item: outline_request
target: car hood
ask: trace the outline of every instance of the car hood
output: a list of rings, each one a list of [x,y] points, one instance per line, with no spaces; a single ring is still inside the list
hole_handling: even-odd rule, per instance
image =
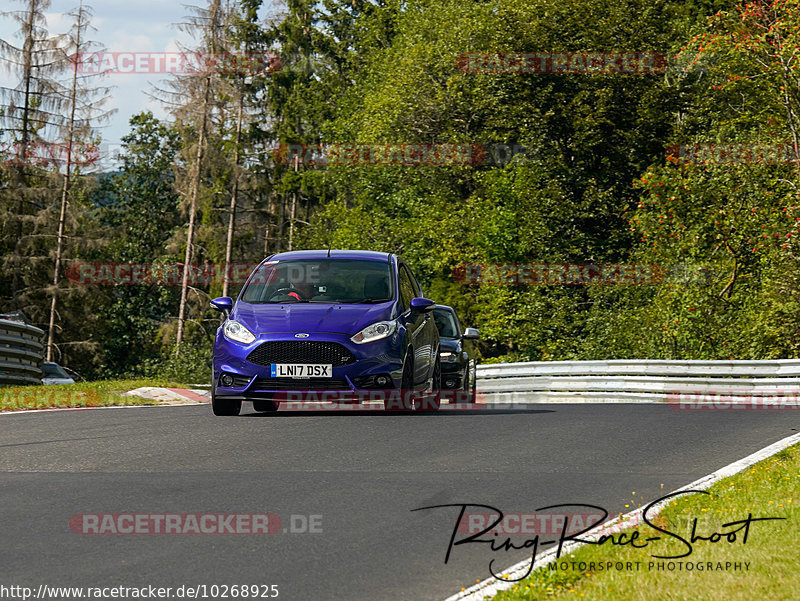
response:
[[[231,315],[231,319],[237,320],[255,334],[282,332],[316,332],[339,333],[351,336],[370,324],[392,318],[393,302],[372,305],[364,304],[285,303],[279,304],[250,304],[237,302]]]

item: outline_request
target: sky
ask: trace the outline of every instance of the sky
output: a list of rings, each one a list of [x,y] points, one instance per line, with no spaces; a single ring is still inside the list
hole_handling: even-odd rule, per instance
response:
[[[148,57],[148,64],[156,66],[161,59],[165,65],[167,56],[176,56],[182,46],[194,47],[192,40],[175,26],[189,14],[188,4],[205,5],[205,0],[184,3],[167,0],[88,0],[85,4],[93,9],[92,25],[97,31],[92,32],[91,38],[112,54],[105,56],[120,68],[130,65],[120,53],[171,53]],[[147,95],[155,86],[163,87],[170,75],[148,72],[146,67],[130,73],[110,73],[93,85],[113,86],[107,108],[118,109],[107,124],[99,128],[105,148],[103,154],[118,148],[121,138],[129,132],[130,116],[149,109],[157,118],[166,118],[167,114],[162,105]],[[78,0],[53,0],[46,14],[48,29],[51,33],[65,33],[72,23],[66,14],[78,6]],[[0,15],[0,38],[19,47],[21,42],[17,34],[17,24],[11,17]],[[25,3],[17,0],[2,0],[0,12],[21,9]],[[0,70],[0,86],[15,87],[16,83],[6,70]],[[264,5],[271,6],[271,2],[265,0]]]

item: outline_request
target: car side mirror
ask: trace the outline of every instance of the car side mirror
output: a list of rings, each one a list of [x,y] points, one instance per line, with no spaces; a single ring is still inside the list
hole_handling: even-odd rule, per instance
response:
[[[474,328],[466,328],[463,334],[462,338],[467,339],[472,339],[476,340],[480,338],[480,333],[478,329]]]
[[[210,301],[211,304],[211,308],[221,312],[227,317],[230,313],[232,309],[233,303],[232,298],[228,297],[220,297],[214,299]]]
[[[435,305],[435,301],[422,297],[414,297],[410,302],[410,307],[412,312],[416,312],[425,313],[432,311]]]

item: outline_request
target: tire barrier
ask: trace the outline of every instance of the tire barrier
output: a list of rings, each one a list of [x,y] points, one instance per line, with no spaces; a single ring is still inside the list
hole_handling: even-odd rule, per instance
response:
[[[44,358],[44,331],[36,327],[20,322],[0,318],[0,386],[6,386],[32,384],[41,384],[43,375],[42,366]]]

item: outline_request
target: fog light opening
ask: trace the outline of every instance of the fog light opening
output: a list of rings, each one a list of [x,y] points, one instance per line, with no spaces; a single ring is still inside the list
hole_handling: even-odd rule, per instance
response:
[[[229,374],[223,374],[220,378],[220,382],[222,386],[227,387],[232,387],[234,382],[234,381],[233,377]]]
[[[446,379],[445,382],[445,386],[448,388],[455,388],[457,384],[457,380],[455,379]]]
[[[387,387],[390,383],[390,379],[388,376],[384,375],[380,375],[375,377],[375,382],[377,386],[383,388]]]

